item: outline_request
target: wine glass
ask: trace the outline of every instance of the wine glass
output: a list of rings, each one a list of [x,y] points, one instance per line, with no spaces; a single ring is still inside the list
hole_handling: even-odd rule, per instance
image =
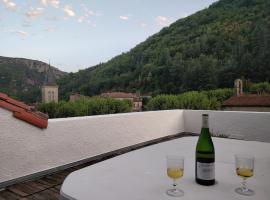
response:
[[[250,189],[247,188],[247,186],[246,179],[253,176],[254,166],[254,156],[250,155],[241,154],[237,154],[236,156],[235,154],[235,163],[236,171],[237,175],[243,178],[242,185],[241,187],[235,189],[235,191],[239,194],[243,195],[250,196],[254,195],[254,191]]]
[[[169,155],[166,157],[167,163],[167,174],[172,180],[173,178],[173,186],[170,190],[169,188],[166,193],[171,196],[177,197],[182,196],[184,195],[184,191],[176,187],[177,185],[177,179],[179,179],[183,176],[184,170],[184,158],[180,156],[173,155]]]

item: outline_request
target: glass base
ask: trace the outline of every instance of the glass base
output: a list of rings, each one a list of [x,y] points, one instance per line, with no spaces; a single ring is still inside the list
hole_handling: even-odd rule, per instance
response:
[[[235,191],[236,193],[247,196],[252,196],[256,193],[252,190],[250,189],[243,190],[242,188],[236,188]]]
[[[170,189],[166,191],[168,192],[166,192],[169,196],[178,197],[179,197],[184,195],[184,191],[180,189],[176,188],[177,189]]]

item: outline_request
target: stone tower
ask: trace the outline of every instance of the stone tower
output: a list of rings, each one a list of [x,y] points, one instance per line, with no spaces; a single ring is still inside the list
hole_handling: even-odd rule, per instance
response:
[[[43,86],[42,87],[42,101],[43,103],[56,102],[57,104],[58,100],[58,86],[56,85],[45,85]]]
[[[243,95],[243,81],[240,79],[236,79],[234,82],[234,86],[236,90],[236,96],[240,96]]]
[[[43,85],[41,90],[42,94],[42,102],[45,103],[55,102],[58,103],[58,86],[50,80],[48,74],[49,74],[51,69],[50,66],[50,61],[49,63],[49,67],[47,68],[44,83],[44,85]]]

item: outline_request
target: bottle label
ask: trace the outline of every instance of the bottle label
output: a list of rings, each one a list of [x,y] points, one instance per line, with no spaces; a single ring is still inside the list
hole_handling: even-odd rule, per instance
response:
[[[197,162],[197,178],[204,180],[211,180],[215,179],[215,166],[214,162],[212,163],[205,163]]]

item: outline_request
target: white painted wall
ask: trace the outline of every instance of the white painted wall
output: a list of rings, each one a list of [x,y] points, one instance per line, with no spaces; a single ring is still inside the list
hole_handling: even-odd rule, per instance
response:
[[[17,119],[13,117],[11,112],[0,108],[0,183],[6,181],[38,172],[61,166],[125,147],[169,135],[184,132],[183,112],[182,110],[121,114],[72,118],[60,119],[50,119],[48,129],[42,130]]]
[[[209,124],[211,132],[215,134],[219,134],[246,140],[254,140],[266,142],[270,142],[270,112],[246,112],[240,111],[242,112],[234,111],[208,111],[184,110],[184,117],[185,131],[188,132],[199,133],[201,128],[201,116],[204,112],[209,114]]]
[[[214,133],[229,135],[241,135],[244,139],[270,142],[270,113],[231,112],[217,111],[202,111],[178,110],[147,112],[81,117],[49,120],[49,125],[47,129],[42,130],[17,119],[13,117],[11,112],[0,108],[0,183],[35,173],[72,163],[98,155],[125,147],[181,132],[190,132],[199,133],[201,126],[201,113],[210,113],[210,127]]]

